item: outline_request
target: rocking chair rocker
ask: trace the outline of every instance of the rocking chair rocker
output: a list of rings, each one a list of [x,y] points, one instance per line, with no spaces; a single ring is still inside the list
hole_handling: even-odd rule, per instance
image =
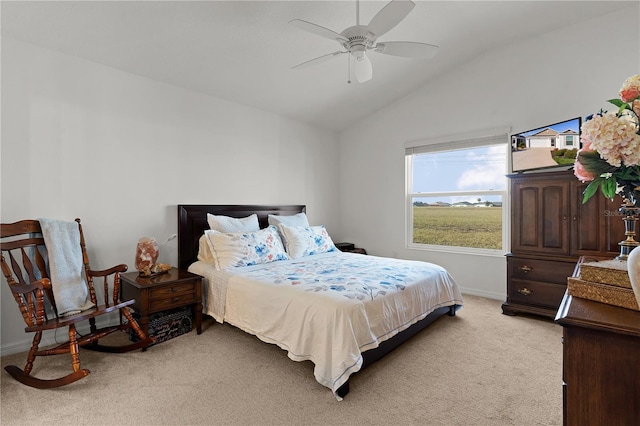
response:
[[[79,347],[105,352],[120,353],[148,347],[155,342],[155,338],[147,337],[129,311],[128,306],[133,304],[135,300],[119,301],[120,273],[127,271],[127,266],[123,264],[104,270],[91,270],[89,263],[80,219],[76,219],[79,232],[84,274],[90,300],[94,306],[89,309],[68,315],[59,315],[52,288],[57,283],[51,281],[46,261],[46,248],[40,222],[36,220],[25,220],[9,224],[0,224],[1,268],[26,324],[25,332],[35,332],[24,370],[12,364],[4,368],[16,380],[26,385],[37,388],[53,388],[72,383],[90,374],[89,369],[80,369]],[[36,356],[58,355],[58,354],[70,353],[73,372],[57,379],[41,379],[30,375]],[[118,330],[125,331],[132,329],[139,338],[138,342],[121,346],[105,346],[98,343],[100,339]],[[68,341],[49,349],[40,349],[39,345],[44,331],[57,329],[68,326]],[[96,324],[96,317],[117,311],[127,320],[117,325],[98,328]],[[93,278],[103,277],[103,304],[99,305],[93,283]],[[76,330],[76,324],[87,319],[89,323],[89,333],[81,336]],[[109,289],[109,281],[113,282],[111,295]],[[49,308],[45,310],[45,298]]]

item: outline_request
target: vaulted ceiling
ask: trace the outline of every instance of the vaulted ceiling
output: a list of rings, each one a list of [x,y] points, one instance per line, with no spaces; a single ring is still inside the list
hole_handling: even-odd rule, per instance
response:
[[[433,59],[407,59],[372,53],[373,79],[365,84],[348,83],[347,54],[309,68],[292,70],[291,66],[340,49],[337,42],[308,33],[288,24],[291,19],[299,18],[339,32],[356,23],[356,0],[336,1],[1,1],[1,35],[41,46],[159,81],[277,113],[337,131],[406,95],[437,77],[493,49],[620,9],[632,5],[627,1],[416,1],[416,6],[403,21],[379,39],[418,41],[437,45],[441,48]],[[366,25],[387,1],[360,1],[360,22]]]

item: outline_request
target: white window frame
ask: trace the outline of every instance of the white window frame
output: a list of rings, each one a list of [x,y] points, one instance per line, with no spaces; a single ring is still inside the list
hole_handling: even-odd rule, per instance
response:
[[[409,141],[405,145],[405,248],[410,249],[501,257],[509,252],[510,231],[509,198],[509,182],[506,176],[511,169],[511,157],[510,152],[511,146],[509,134],[510,129],[491,129],[465,134],[448,136],[426,140]],[[445,195],[443,194],[456,196],[473,195],[489,195],[493,196],[500,195],[502,200],[502,250],[465,247],[422,244],[413,242],[413,204],[414,198],[421,198]],[[453,191],[426,193],[421,192],[417,193],[412,192],[413,167],[412,160],[414,154],[423,154],[494,145],[504,144],[505,150],[505,190]]]

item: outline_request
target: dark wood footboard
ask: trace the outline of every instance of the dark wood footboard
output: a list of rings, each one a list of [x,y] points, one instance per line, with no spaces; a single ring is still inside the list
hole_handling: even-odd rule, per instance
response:
[[[462,306],[459,305],[440,307],[434,311],[423,319],[389,339],[381,343],[377,348],[366,351],[362,353],[363,359],[363,364],[361,370],[377,361],[401,345],[438,319],[444,315],[455,316],[456,311]],[[337,395],[343,398],[349,393],[349,379],[336,391]]]

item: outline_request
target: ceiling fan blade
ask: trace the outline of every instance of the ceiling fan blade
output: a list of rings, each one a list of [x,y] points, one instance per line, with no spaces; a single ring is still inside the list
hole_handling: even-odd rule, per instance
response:
[[[367,27],[370,32],[374,34],[376,38],[389,31],[405,18],[411,11],[416,4],[409,0],[392,0],[382,9],[375,15]]]
[[[343,51],[337,51],[306,61],[292,67],[292,69],[303,69],[308,67],[314,65],[325,62],[336,56],[340,54],[347,53]]]
[[[297,19],[289,21],[289,23],[301,29],[314,34],[330,39],[335,40],[341,43],[348,41],[344,36],[329,29],[303,20]]]
[[[396,41],[377,43],[374,51],[388,55],[412,58],[428,58],[430,59],[434,57],[438,51],[439,47],[434,45],[418,42]]]
[[[354,72],[357,79],[359,83],[363,83],[371,80],[373,72],[371,62],[367,55],[363,51],[362,54],[358,56],[354,56]]]

